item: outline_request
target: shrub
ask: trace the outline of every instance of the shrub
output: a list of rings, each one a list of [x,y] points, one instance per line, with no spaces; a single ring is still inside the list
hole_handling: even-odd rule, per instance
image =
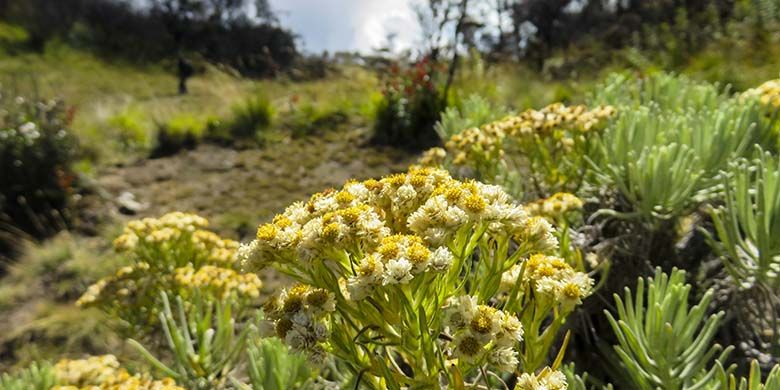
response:
[[[558,251],[552,225],[528,216],[520,205],[514,204],[500,188],[475,182],[459,182],[441,170],[413,167],[407,173],[361,182],[350,181],[341,189],[315,194],[308,201],[295,203],[257,230],[257,239],[239,248],[239,257],[245,265],[255,267],[271,266],[296,280],[297,284],[273,296],[264,306],[269,326],[294,351],[304,352],[315,363],[333,356],[349,375],[350,387],[399,389],[405,386],[428,388],[444,383],[456,388],[479,378],[499,388],[515,371],[522,370],[521,381],[566,384],[555,363],[547,368],[549,353],[566,318],[591,291],[592,279],[555,255]]]
[[[377,103],[374,116],[373,137],[374,142],[386,145],[390,145],[419,150],[439,143],[434,127],[439,118],[440,112],[446,107],[446,97],[442,96],[437,80],[441,72],[437,64],[427,58],[420,61],[410,68],[402,70],[397,64],[393,66],[383,88],[382,97]]]
[[[448,107],[441,115],[441,117],[434,127],[440,138],[445,142],[454,136],[469,128],[478,127],[499,119],[509,114],[509,110],[504,107],[500,107],[492,104],[486,99],[478,95],[471,95],[458,107]]]
[[[672,221],[694,209],[714,193],[715,177],[727,162],[748,152],[750,146],[768,138],[766,134],[772,126],[762,122],[762,109],[753,101],[719,94],[716,87],[708,84],[696,84],[683,77],[679,78],[665,75],[658,75],[633,85],[620,77],[601,88],[602,92],[595,100],[611,102],[617,106],[619,117],[607,128],[599,139],[591,160],[595,161],[593,185],[616,189],[629,204],[629,210],[619,213],[604,211],[607,215],[643,221],[652,231],[661,228],[664,221]]]
[[[232,109],[232,117],[226,125],[231,136],[238,139],[256,139],[259,132],[268,128],[272,123],[275,113],[273,106],[270,100],[264,96],[260,95],[256,95],[246,99],[242,103],[235,105]]]
[[[68,110],[60,100],[42,101],[21,97],[11,100],[4,94],[0,102],[0,168],[0,233],[9,231],[13,237],[23,232],[36,237],[46,237],[66,227],[70,218],[68,210],[76,176],[72,169],[72,164],[77,155],[77,143],[69,128],[73,111]]]
[[[147,130],[145,121],[140,111],[131,108],[123,111],[109,118],[106,122],[110,132],[115,135],[122,149],[130,151],[142,151],[147,149],[150,145],[149,133]]]
[[[348,118],[348,112],[338,104],[322,102],[318,103],[314,103],[307,101],[295,104],[292,109],[288,125],[291,129],[294,136],[304,136],[318,133],[323,129],[332,129],[341,124],[346,122]]]
[[[251,328],[247,327],[240,329],[234,313],[234,303],[229,300],[223,302],[212,299],[204,299],[199,295],[191,296],[186,305],[181,297],[176,297],[176,306],[172,308],[166,293],[162,291],[161,296],[162,309],[158,316],[166,337],[167,346],[173,358],[172,368],[164,364],[136,341],[131,339],[130,344],[135,348],[155,367],[177,382],[185,385],[188,390],[225,388],[229,380],[228,376],[240,358]]]
[[[481,126],[464,129],[445,140],[445,151],[435,147],[420,158],[423,165],[443,164],[462,176],[468,176],[491,183],[500,185],[515,196],[522,197],[525,191],[530,189],[532,199],[549,196],[556,192],[577,190],[584,177],[586,166],[585,159],[593,144],[592,138],[602,130],[607,120],[615,113],[611,106],[598,107],[590,110],[583,106],[566,106],[556,103],[539,110],[527,110],[518,115],[508,116]]]
[[[311,370],[308,366],[305,358],[299,354],[292,354],[286,345],[274,338],[251,337],[247,345],[247,370],[252,390],[260,390],[304,388],[304,384],[311,379]],[[242,390],[250,388],[237,386]]]
[[[691,286],[685,283],[685,272],[674,269],[670,275],[662,273],[659,267],[653,278],[639,279],[634,296],[627,287],[624,300],[615,294],[618,319],[614,318],[610,312],[605,312],[619,341],[615,348],[625,373],[631,380],[632,388],[647,390],[659,388],[674,389],[686,389],[707,388],[707,383],[715,381],[719,366],[724,363],[732,348],[727,348],[720,353],[721,347],[711,343],[725,312],[720,312],[707,317],[705,313],[715,292],[710,289],[694,307],[689,308],[688,303]]]
[[[58,383],[57,378],[52,366],[46,362],[40,364],[34,363],[29,367],[13,374],[5,373],[0,376],[0,388],[7,390],[49,390]]]
[[[181,114],[171,119],[164,123],[157,123],[156,143],[151,153],[151,157],[161,157],[171,155],[176,153],[183,149],[193,149],[200,143],[207,128],[209,122],[190,114]]]
[[[741,314],[736,317],[743,328],[749,330],[742,338],[756,344],[758,349],[774,355],[780,352],[780,335],[775,332],[763,332],[763,329],[780,329],[780,247],[780,176],[780,158],[759,150],[753,160],[741,159],[731,163],[727,172],[722,175],[725,203],[709,210],[716,234],[706,233],[715,253],[719,255],[735,294],[736,311]]]
[[[130,265],[121,268],[113,275],[102,278],[88,288],[76,303],[81,307],[98,307],[119,322],[119,332],[139,338],[145,338],[157,329],[157,301],[162,291],[189,298],[194,290],[218,300],[250,301],[259,295],[260,281],[255,275],[244,275],[235,271],[235,252],[238,246],[237,242],[222,238],[206,230],[207,220],[196,215],[173,211],[159,218],[148,218],[129,222],[120,236],[114,242],[116,251],[125,255]]]

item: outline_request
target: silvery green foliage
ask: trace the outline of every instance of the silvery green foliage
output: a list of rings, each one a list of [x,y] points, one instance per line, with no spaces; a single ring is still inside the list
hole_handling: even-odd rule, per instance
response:
[[[434,129],[443,140],[449,140],[452,136],[457,134],[468,128],[477,127],[501,118],[510,114],[507,108],[491,104],[488,100],[478,95],[474,94],[465,99],[460,108],[454,107],[448,107],[442,114]]]
[[[607,384],[593,383],[598,381],[591,380],[588,373],[584,372],[580,375],[576,370],[574,363],[570,363],[562,366],[560,370],[565,374],[568,386],[567,390],[613,390],[612,384]]]
[[[758,149],[755,158],[751,160],[741,159],[732,163],[722,179],[725,203],[717,208],[712,208],[710,212],[715,230],[715,236],[707,232],[710,244],[719,255],[734,287],[747,293],[751,300],[743,307],[750,309],[751,314],[743,319],[757,335],[763,335],[764,349],[780,349],[780,336],[775,332],[767,332],[763,330],[780,328],[780,262],[780,177],[780,159]]]
[[[724,191],[725,204],[710,211],[717,235],[717,240],[711,240],[711,244],[722,256],[726,268],[733,280],[738,281],[746,289],[757,283],[763,284],[771,290],[776,292],[780,286],[780,210],[780,159],[759,150],[755,158],[751,160],[741,159],[732,163],[722,179]]]
[[[605,311],[619,343],[614,348],[625,371],[635,389],[658,389],[675,390],[708,388],[717,378],[718,374],[724,372],[722,365],[732,348],[723,349],[712,342],[723,315],[723,311],[706,317],[706,310],[713,296],[712,290],[706,292],[698,304],[689,309],[688,300],[691,286],[685,283],[685,271],[674,269],[669,277],[658,268],[653,277],[646,280],[639,278],[635,296],[626,288],[624,301],[616,293],[617,319],[610,313]]]
[[[225,388],[228,382],[228,378],[239,359],[243,350],[251,326],[240,329],[234,318],[235,307],[230,300],[215,303],[204,298],[199,294],[194,294],[185,305],[181,297],[176,296],[175,316],[167,295],[164,291],[160,296],[163,308],[159,316],[172,360],[173,365],[166,365],[155,357],[135,340],[129,340],[130,344],[143,355],[150,364],[189,389],[218,389]]]
[[[736,378],[733,374],[729,374],[724,370],[719,370],[717,383],[720,386],[712,388],[731,390],[776,390],[780,389],[780,365],[775,365],[763,380],[760,367],[757,361],[753,360],[751,363],[749,372],[747,377]]]
[[[47,363],[33,363],[30,367],[20,371],[12,375],[8,373],[4,373],[0,378],[0,389],[7,390],[48,390],[52,387],[57,384],[57,379],[55,374],[51,365]]]
[[[257,338],[247,343],[247,355],[248,361],[246,370],[251,387],[244,384],[237,384],[237,387],[244,389],[262,390],[285,389],[302,388],[311,377],[310,370],[304,355],[292,353],[279,339],[269,338]]]
[[[597,103],[614,104],[617,108],[618,116],[597,140],[597,151],[590,162],[594,168],[595,184],[616,189],[630,204],[631,210],[623,214],[604,209],[602,213],[623,218],[639,219],[653,227],[661,220],[673,219],[690,211],[717,193],[718,174],[730,161],[748,152],[752,146],[767,139],[771,127],[762,117],[762,110],[754,100],[747,98],[729,97],[718,92],[718,87],[708,84],[696,84],[685,78],[659,74],[634,84],[623,76],[613,76],[593,100]]]

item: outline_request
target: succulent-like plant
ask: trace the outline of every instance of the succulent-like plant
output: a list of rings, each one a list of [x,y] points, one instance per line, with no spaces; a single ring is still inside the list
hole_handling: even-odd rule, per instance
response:
[[[234,308],[231,300],[215,303],[194,293],[186,304],[188,308],[185,314],[185,304],[181,297],[176,297],[176,309],[178,320],[174,316],[167,294],[161,293],[162,310],[159,316],[173,362],[173,367],[167,365],[155,357],[137,341],[130,339],[129,343],[142,354],[151,365],[190,389],[223,389],[228,382],[229,376],[238,360],[252,326],[248,326],[240,329],[233,316]]]
[[[57,384],[57,378],[50,363],[33,363],[31,366],[12,375],[8,373],[0,374],[0,389],[7,390],[48,390]]]
[[[233,380],[235,386],[241,389],[264,390],[301,388],[311,377],[311,371],[304,356],[300,354],[293,353],[279,340],[272,338],[262,338],[256,337],[247,343],[247,373],[250,386]]]
[[[728,172],[723,175],[723,186],[725,193],[725,205],[710,210],[717,235],[717,241],[711,241],[715,249],[722,255],[726,269],[734,280],[746,287],[755,283],[761,283],[774,290],[780,287],[780,240],[776,239],[780,236],[780,159],[759,150],[755,159],[751,161],[744,159],[732,163]]]
[[[615,349],[634,389],[702,389],[715,379],[732,348],[722,348],[712,341],[724,313],[720,312],[706,317],[706,310],[713,296],[712,289],[706,292],[699,303],[690,308],[688,303],[691,286],[685,283],[685,271],[674,269],[669,276],[658,268],[653,278],[639,279],[635,295],[626,287],[625,301],[616,294],[617,320],[609,311],[605,312],[619,342]]]

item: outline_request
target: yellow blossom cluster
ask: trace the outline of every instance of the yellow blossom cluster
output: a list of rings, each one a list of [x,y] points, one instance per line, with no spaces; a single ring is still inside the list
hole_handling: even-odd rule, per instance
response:
[[[462,227],[483,224],[493,231],[513,232],[523,227],[527,214],[522,207],[513,203],[508,195],[499,187],[472,181],[464,182],[453,179],[446,171],[433,168],[413,167],[406,173],[392,175],[378,180],[369,179],[363,182],[348,182],[341,190],[331,190],[313,195],[307,202],[294,203],[270,223],[259,226],[256,239],[240,248],[238,257],[246,264],[262,267],[272,262],[297,263],[301,260],[309,262],[318,259],[340,259],[339,252],[362,254],[375,252],[386,237],[396,234],[415,234],[433,252]]]
[[[755,88],[750,89],[744,92],[743,96],[757,97],[761,104],[769,106],[776,109],[780,107],[780,79],[774,79],[766,82]]]
[[[503,274],[501,280],[501,289],[507,292],[512,291],[519,282],[521,286],[527,286],[537,297],[545,298],[539,302],[558,304],[567,312],[573,309],[576,305],[580,304],[582,299],[590,295],[593,284],[593,280],[585,273],[576,271],[564,260],[558,257],[539,254],[534,254],[523,262],[517,264]]]
[[[558,140],[558,147],[567,149],[574,143],[573,136],[578,136],[598,128],[617,111],[611,106],[602,106],[589,110],[584,105],[566,106],[560,103],[555,103],[538,110],[530,109],[516,116],[510,116],[497,121],[486,124],[478,128],[471,128],[453,136],[445,145],[447,152],[453,155],[453,165],[468,165],[480,160],[495,160],[503,158],[505,151],[513,146],[507,144],[506,140],[521,141],[526,138],[537,136],[544,138],[553,136]],[[439,149],[434,149],[424,154],[421,164],[434,164],[443,160],[446,152]],[[569,135],[555,134],[555,130],[566,130],[575,132]]]
[[[470,296],[450,297],[444,308],[444,320],[445,330],[452,340],[450,348],[452,357],[460,359],[471,364],[487,363],[501,371],[514,372],[519,362],[516,347],[518,343],[522,341],[524,332],[522,324],[515,316],[486,305],[478,305],[475,297]]]
[[[284,291],[278,296],[271,297],[263,306],[264,312],[267,318],[267,323],[272,326],[273,332],[291,348],[296,351],[307,352],[307,356],[314,362],[321,362],[325,356],[325,350],[322,344],[327,340],[329,332],[323,320],[326,315],[335,311],[335,295],[327,290],[302,284],[298,284]]]
[[[177,284],[185,289],[198,289],[202,291],[208,291],[214,294],[218,298],[223,300],[228,298],[233,294],[239,297],[258,298],[262,284],[257,275],[252,273],[246,274],[241,274],[233,270],[210,265],[206,265],[196,270],[191,264],[186,266],[176,269],[174,273],[174,279]]]
[[[356,275],[347,279],[344,288],[344,295],[352,300],[360,300],[371,294],[376,287],[397,284],[406,284],[419,274],[431,270],[435,272],[441,272],[447,270],[452,262],[452,255],[447,247],[439,247],[432,252],[419,236],[398,234],[384,238],[376,251],[362,259],[356,268]]]
[[[102,278],[88,288],[76,303],[80,306],[95,306],[118,318],[132,329],[127,329],[130,334],[153,332],[158,322],[157,314],[160,308],[156,304],[161,292],[165,291],[186,296],[195,288],[203,290],[218,299],[237,298],[255,298],[259,296],[260,281],[255,274],[244,275],[235,271],[238,242],[224,238],[205,229],[209,223],[206,219],[194,214],[173,211],[158,218],[146,218],[128,222],[122,234],[114,242],[116,250],[127,258],[131,264],[121,268],[113,275]]]
[[[110,297],[116,299],[121,299],[124,297],[132,296],[137,290],[139,286],[138,282],[150,268],[148,263],[144,262],[140,262],[133,265],[120,268],[114,275],[102,278],[95,283],[89,286],[88,288],[76,302],[77,306],[88,306],[99,302],[102,297]],[[108,287],[113,291],[108,294],[103,293]]]
[[[111,355],[104,355],[100,356],[93,356],[86,359],[71,360],[63,359],[54,366],[54,372],[59,382],[65,385],[56,386],[51,390],[164,390],[183,390],[184,388],[176,385],[173,379],[168,378],[157,380],[138,375],[133,375],[121,367],[115,356]]]
[[[159,218],[145,218],[128,222],[122,234],[114,242],[115,251],[122,253],[126,252],[133,253],[143,257],[148,255],[151,251],[166,252],[175,251],[187,254],[183,260],[174,260],[177,265],[183,265],[187,263],[218,263],[229,264],[234,261],[235,252],[238,247],[238,242],[220,237],[212,232],[204,230],[208,225],[207,219],[194,214],[179,212],[170,212]]]
[[[558,192],[547,198],[526,204],[526,207],[530,215],[543,217],[553,221],[559,221],[571,212],[578,211],[582,209],[584,202],[576,196],[570,193],[562,192]]]

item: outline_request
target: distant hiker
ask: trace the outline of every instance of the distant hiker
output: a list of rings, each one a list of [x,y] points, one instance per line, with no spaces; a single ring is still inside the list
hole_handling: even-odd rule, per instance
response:
[[[178,56],[178,66],[179,88],[179,94],[187,94],[188,92],[186,84],[187,79],[193,75],[194,69],[191,63],[185,59],[181,56]]]

